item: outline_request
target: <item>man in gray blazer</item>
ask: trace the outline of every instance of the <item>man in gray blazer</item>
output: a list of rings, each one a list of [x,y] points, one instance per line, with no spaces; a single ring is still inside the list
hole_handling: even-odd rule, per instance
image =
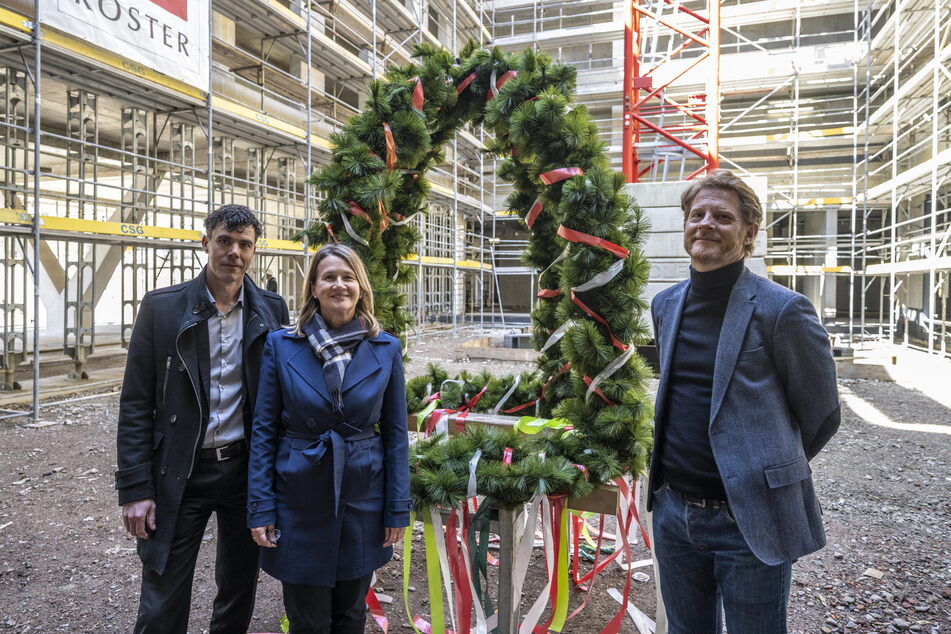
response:
[[[650,467],[648,509],[653,511],[654,545],[662,594],[666,605],[670,634],[721,633],[723,612],[730,634],[785,634],[792,562],[826,544],[820,510],[814,491],[809,463],[838,429],[840,414],[834,365],[828,337],[806,297],[750,272],[744,265],[764,215],[753,189],[727,170],[717,170],[691,183],[682,195],[685,248],[691,259],[690,278],[656,295],[651,306],[660,363],[660,377],[655,408],[655,447]]]

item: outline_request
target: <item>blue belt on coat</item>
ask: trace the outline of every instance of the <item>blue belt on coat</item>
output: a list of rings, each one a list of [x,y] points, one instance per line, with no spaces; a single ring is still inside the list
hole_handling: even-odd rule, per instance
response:
[[[378,434],[376,426],[365,429],[357,429],[346,423],[342,423],[319,434],[297,432],[290,430],[285,430],[284,435],[289,438],[298,438],[309,439],[314,441],[302,450],[302,455],[313,465],[319,465],[326,454],[329,446],[331,452],[334,495],[335,502],[334,511],[335,518],[338,513],[344,470],[346,463],[345,443],[368,439],[372,438]],[[344,435],[339,432],[338,428],[342,431],[352,431],[350,435]]]

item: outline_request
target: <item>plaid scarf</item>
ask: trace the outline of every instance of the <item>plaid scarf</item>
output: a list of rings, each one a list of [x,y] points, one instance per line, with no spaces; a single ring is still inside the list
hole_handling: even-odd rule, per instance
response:
[[[339,329],[331,329],[319,313],[303,325],[303,331],[317,358],[322,362],[325,381],[332,397],[335,412],[343,412],[342,385],[347,367],[352,357],[352,352],[368,333],[363,321],[357,317]]]

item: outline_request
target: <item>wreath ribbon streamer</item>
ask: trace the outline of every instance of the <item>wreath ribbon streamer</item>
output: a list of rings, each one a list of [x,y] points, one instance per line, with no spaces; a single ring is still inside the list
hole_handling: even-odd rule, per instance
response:
[[[617,357],[592,379],[585,394],[584,400],[587,401],[591,394],[597,390],[599,385],[627,363],[637,349],[634,345],[630,345],[627,350]]]
[[[476,71],[472,71],[456,88],[457,95],[460,95],[478,75]]]
[[[536,221],[543,208],[543,203],[542,198],[540,195],[534,202],[528,212],[525,221],[528,228],[531,229]]]
[[[395,141],[390,127],[387,122],[383,122],[386,151],[386,169],[391,170],[395,169],[397,164],[397,157]]]
[[[539,178],[544,184],[549,185],[562,181],[575,176],[583,175],[584,173],[582,169],[578,167],[568,167],[564,168],[560,168],[539,174]]]
[[[341,218],[344,225],[345,230],[350,237],[357,242],[365,246],[369,246],[369,242],[360,236],[352,227],[350,223],[345,214],[341,211]]]
[[[501,409],[518,387],[520,381],[521,375],[516,375],[515,379],[512,385],[495,406],[490,410],[490,414],[498,414]]]
[[[410,81],[415,81],[415,85],[413,89],[412,98],[412,106],[417,110],[422,110],[424,105],[424,95],[422,83],[420,77],[416,77]]]
[[[630,254],[629,250],[610,241],[568,228],[561,224],[557,230],[557,235],[570,242],[581,243],[594,247],[605,249],[620,258],[627,258]]]

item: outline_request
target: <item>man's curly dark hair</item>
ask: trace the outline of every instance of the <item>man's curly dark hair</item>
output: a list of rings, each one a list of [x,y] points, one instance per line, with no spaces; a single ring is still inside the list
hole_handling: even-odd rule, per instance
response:
[[[227,231],[242,231],[249,226],[254,229],[256,239],[260,238],[263,232],[262,225],[254,213],[247,207],[243,205],[229,204],[220,207],[206,217],[204,223],[206,235],[211,236],[214,228],[222,224]]]

